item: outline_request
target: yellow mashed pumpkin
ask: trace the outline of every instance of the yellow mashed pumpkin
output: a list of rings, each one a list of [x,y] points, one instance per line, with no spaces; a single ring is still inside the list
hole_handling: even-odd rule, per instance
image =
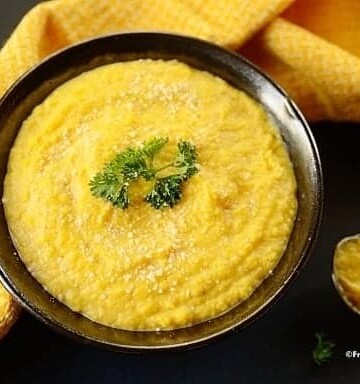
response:
[[[345,238],[338,243],[335,252],[333,269],[335,282],[344,300],[354,309],[360,314],[360,235],[356,235]]]
[[[296,183],[291,163],[280,136],[260,106],[245,94],[215,76],[192,68],[176,61],[141,60],[104,66],[80,75],[56,89],[24,122],[11,152],[4,189],[3,201],[11,234],[22,259],[31,273],[57,299],[96,322],[119,328],[137,330],[172,329],[191,325],[217,316],[248,297],[271,272],[281,257],[291,232],[296,211]],[[125,211],[114,207],[108,202],[92,196],[89,189],[89,181],[116,153],[130,146],[136,146],[154,137],[169,137],[169,151],[180,140],[189,140],[196,146],[201,171],[184,184],[182,200],[173,208],[157,210],[137,197]]]

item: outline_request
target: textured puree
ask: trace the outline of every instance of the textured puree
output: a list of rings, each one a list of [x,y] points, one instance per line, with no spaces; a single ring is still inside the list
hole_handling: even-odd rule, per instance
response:
[[[37,108],[23,124],[10,155],[3,199],[7,219],[16,247],[29,270],[48,291],[71,308],[100,323],[120,328],[138,330],[170,329],[187,326],[217,316],[248,297],[272,270],[280,259],[291,232],[296,211],[296,183],[291,163],[280,136],[260,106],[245,94],[209,73],[196,70],[176,61],[140,60],[104,66],[83,74],[58,88]],[[91,195],[88,182],[116,152],[138,145],[154,136],[170,138],[162,156],[172,158],[172,151],[179,140],[190,140],[196,147],[201,171],[185,183],[181,202],[172,209],[156,210],[147,204],[135,188],[132,205],[124,211]],[[139,184],[139,190],[147,187]]]
[[[334,260],[334,271],[337,281],[341,288],[343,294],[347,300],[351,305],[356,307],[359,312],[360,310],[360,238],[359,234],[354,236],[348,237],[339,242],[336,248]]]

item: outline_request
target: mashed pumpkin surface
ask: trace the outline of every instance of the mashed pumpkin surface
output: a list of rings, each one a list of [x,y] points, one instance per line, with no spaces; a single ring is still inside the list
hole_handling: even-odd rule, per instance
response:
[[[354,236],[346,237],[337,244],[334,256],[334,262],[333,269],[335,282],[340,291],[341,295],[349,305],[359,313],[360,313],[360,236],[355,234]]]
[[[248,297],[271,272],[281,258],[292,229],[297,206],[296,183],[291,163],[280,136],[260,105],[245,94],[213,75],[197,70],[177,61],[139,60],[103,66],[83,74],[58,87],[24,122],[11,152],[4,187],[3,201],[7,220],[16,248],[30,272],[52,295],[72,309],[99,323],[119,328],[135,330],[171,329],[188,326],[218,316]],[[135,198],[127,209],[114,208],[109,202],[92,196],[88,181],[118,152],[154,137],[169,137],[169,149],[180,140],[188,140],[196,146],[200,171],[185,183],[181,202],[172,208],[156,210],[140,198]]]

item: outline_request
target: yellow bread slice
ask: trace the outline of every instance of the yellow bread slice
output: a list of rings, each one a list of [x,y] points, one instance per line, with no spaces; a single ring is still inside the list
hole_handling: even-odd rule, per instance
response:
[[[7,334],[10,329],[17,319],[20,313],[20,308],[18,304],[14,300],[10,294],[4,289],[0,283],[0,340]]]
[[[333,280],[335,285],[338,290],[340,295],[348,306],[356,312],[360,314],[360,235],[353,235],[355,236],[346,237],[337,244],[334,256],[333,273]]]

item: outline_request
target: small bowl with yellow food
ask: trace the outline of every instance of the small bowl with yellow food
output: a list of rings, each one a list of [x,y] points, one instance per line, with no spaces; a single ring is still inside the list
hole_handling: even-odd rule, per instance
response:
[[[360,235],[356,234],[351,236],[346,237],[339,242],[336,247],[333,260],[333,267],[332,280],[340,296],[348,307],[356,313],[360,315]]]

